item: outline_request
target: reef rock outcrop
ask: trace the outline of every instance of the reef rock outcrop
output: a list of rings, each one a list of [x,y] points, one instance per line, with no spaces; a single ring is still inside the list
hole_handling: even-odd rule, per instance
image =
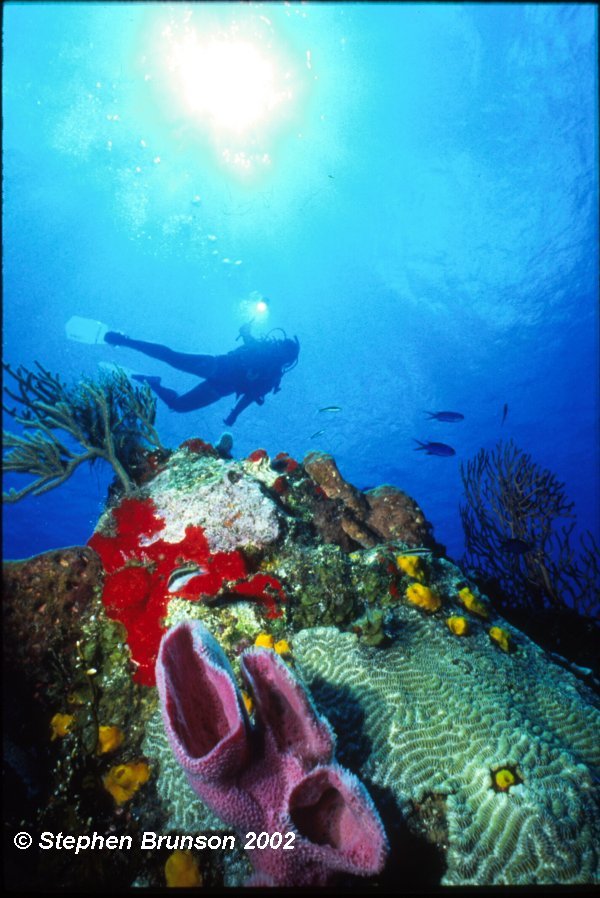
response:
[[[390,485],[383,485],[363,493],[343,479],[332,456],[321,451],[313,451],[306,456],[303,463],[307,473],[329,499],[340,501],[342,507],[340,522],[342,530],[356,543],[366,549],[389,540],[400,540],[410,547],[444,548],[437,545],[431,534],[432,527],[415,501],[400,489]]]

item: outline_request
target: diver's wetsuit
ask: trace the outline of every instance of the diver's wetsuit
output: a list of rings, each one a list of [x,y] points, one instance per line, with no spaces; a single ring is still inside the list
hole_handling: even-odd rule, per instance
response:
[[[193,411],[211,404],[225,396],[234,393],[240,398],[224,422],[228,427],[233,424],[241,412],[254,402],[262,406],[266,393],[279,391],[281,379],[286,370],[297,357],[299,346],[297,340],[258,340],[250,335],[248,325],[240,330],[244,345],[224,355],[190,354],[175,351],[161,344],[132,339],[116,332],[109,331],[104,337],[108,344],[124,346],[136,350],[161,361],[179,370],[204,378],[204,382],[182,395],[161,385],[159,377],[137,375],[136,379],[147,382],[153,391],[174,411],[183,412]]]

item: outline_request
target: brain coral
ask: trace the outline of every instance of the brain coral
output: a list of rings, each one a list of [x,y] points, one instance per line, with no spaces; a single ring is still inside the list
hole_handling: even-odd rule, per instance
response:
[[[461,641],[452,637],[443,620],[425,616],[415,608],[400,606],[395,611],[398,635],[390,648],[370,648],[359,643],[355,635],[328,628],[305,630],[294,637],[294,656],[319,705],[335,725],[343,748],[341,695],[349,696],[359,707],[370,752],[357,773],[366,780],[391,790],[403,814],[410,815],[421,802],[443,796],[448,834],[444,884],[590,883],[598,880],[600,844],[600,799],[598,783],[600,720],[597,697],[575,677],[551,662],[541,649],[518,633],[518,649],[511,655],[497,650],[483,630]],[[517,771],[516,783],[503,793],[494,788],[493,774],[502,767]]]

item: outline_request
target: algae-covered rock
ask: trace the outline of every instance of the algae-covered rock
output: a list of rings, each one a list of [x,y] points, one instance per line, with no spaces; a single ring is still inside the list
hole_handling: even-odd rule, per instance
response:
[[[121,814],[102,783],[110,768],[139,757],[147,719],[156,706],[156,696],[133,683],[131,660],[123,625],[107,618],[101,598],[103,578],[98,556],[88,547],[75,547],[4,565],[5,678],[12,686],[5,690],[5,775],[6,783],[5,824],[17,831],[85,834],[95,831],[131,837],[136,850],[113,853],[108,864],[100,851],[77,854],[66,866],[61,851],[37,850],[18,874],[19,881],[35,888],[47,883],[58,884],[63,888],[93,888],[102,880],[116,887],[127,887],[143,861],[137,846],[138,824],[128,808],[145,806],[153,790],[150,782]]]
[[[278,556],[277,570],[285,571],[290,593],[289,616],[291,625],[295,629],[313,625],[318,622],[340,625],[348,624],[358,612],[361,606],[354,573],[354,566],[348,557],[337,545],[324,545],[312,548],[288,544]]]

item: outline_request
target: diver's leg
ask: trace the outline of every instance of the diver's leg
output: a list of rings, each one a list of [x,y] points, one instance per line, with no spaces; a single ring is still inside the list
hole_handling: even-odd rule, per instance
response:
[[[161,379],[160,377],[141,375],[132,375],[132,379],[147,384],[158,397],[162,399],[169,408],[173,408],[173,403],[176,402],[179,397],[178,393],[175,390],[164,387],[160,384]]]
[[[160,383],[160,378],[148,377],[146,381],[156,395],[172,410],[179,412],[186,412],[194,410],[210,405],[225,395],[217,390],[213,385],[206,381],[184,394],[180,395],[174,390],[163,387]],[[135,378],[141,380],[142,375]]]
[[[162,361],[176,369],[202,377],[212,377],[216,371],[216,360],[214,356],[203,354],[193,354],[177,352],[161,344],[133,339],[116,332],[109,331],[105,336],[105,343],[122,346],[136,350],[152,358]]]

